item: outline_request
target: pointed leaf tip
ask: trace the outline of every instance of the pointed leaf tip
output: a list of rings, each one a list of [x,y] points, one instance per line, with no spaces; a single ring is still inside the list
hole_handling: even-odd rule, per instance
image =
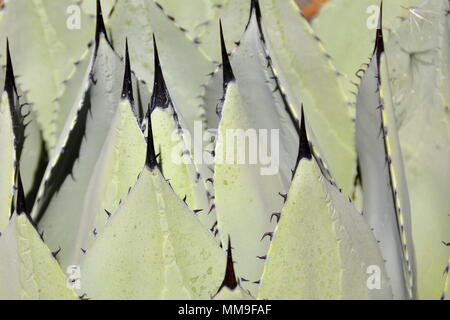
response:
[[[26,207],[26,199],[24,190],[21,177],[20,171],[19,167],[17,170],[16,177],[16,199],[15,208],[17,215],[25,214],[28,215],[28,213]]]
[[[306,159],[311,160],[312,158],[312,154],[309,143],[307,135],[306,128],[304,112],[303,108],[302,107],[301,113],[300,130],[299,135],[300,133],[299,142],[299,149],[297,161],[297,166],[302,159]]]
[[[96,24],[96,28],[95,41],[97,49],[100,39],[100,35],[103,34],[106,40],[109,42],[103,17],[102,11],[101,2],[100,0],[97,0],[97,9]]]
[[[151,101],[151,112],[157,107],[162,108],[166,108],[172,103],[170,95],[166,85],[161,66],[155,35],[153,35],[154,51],[154,83]]]
[[[222,56],[223,78],[223,85],[224,93],[229,83],[235,81],[235,77],[232,68],[227,51],[224,37],[222,24],[221,20],[219,20],[220,32],[221,50]]]
[[[15,100],[13,99],[14,95],[17,95],[17,91],[15,81],[15,77],[12,62],[10,51],[9,43],[9,39],[7,39],[6,42],[6,67],[5,82],[4,89],[7,93],[11,104]]]
[[[128,41],[126,38],[125,59],[125,67],[123,85],[122,95],[122,99],[128,99],[132,105],[134,104],[133,89],[132,84],[131,71],[131,67],[129,53],[128,45]]]
[[[20,106],[18,94],[16,85],[14,72],[12,62],[9,45],[9,41],[7,38],[6,49],[6,65],[5,84],[4,89],[7,93],[10,106],[11,115],[13,124],[14,138],[16,157],[16,159],[20,160],[22,152],[25,139],[25,128],[24,119],[25,117],[22,113],[22,106]]]
[[[234,290],[238,285],[237,279],[235,274],[233,257],[232,256],[232,249],[230,236],[228,236],[227,261],[225,275],[224,279],[221,286],[220,287],[219,291],[224,287],[228,287],[229,289]]]
[[[373,54],[376,55],[378,68],[380,65],[381,56],[385,51],[383,33],[382,29],[383,23],[383,1],[381,1],[380,12],[378,26],[376,33],[376,38],[374,52]]]
[[[146,161],[146,165],[152,172],[158,165],[157,158],[155,152],[153,133],[151,119],[151,113],[150,108],[147,113],[148,117],[148,129],[147,146]]]
[[[156,107],[160,107],[165,108],[170,104],[170,97],[167,90],[163,76],[159,58],[155,35],[153,35],[154,51],[154,82],[152,95],[150,103],[147,111],[148,123],[147,151],[146,158],[146,165],[150,170],[154,170],[158,165],[155,149],[154,143],[152,126],[151,115],[153,111]]]
[[[259,0],[251,0],[251,15],[254,12],[257,16],[258,20],[261,16],[261,12],[260,7]]]
[[[259,29],[262,33],[261,22],[261,11],[260,7],[259,0],[251,0],[251,5],[249,19],[246,28],[247,29],[249,25],[253,15],[254,13],[256,16],[256,17]]]

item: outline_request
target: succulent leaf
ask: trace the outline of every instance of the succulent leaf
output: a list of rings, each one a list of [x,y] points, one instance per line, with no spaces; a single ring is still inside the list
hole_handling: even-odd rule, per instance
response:
[[[206,299],[216,293],[222,279],[222,273],[225,268],[225,256],[211,235],[200,223],[193,213],[176,195],[158,169],[144,168],[137,182],[124,202],[114,214],[108,224],[87,252],[81,266],[83,274],[82,290],[89,298],[98,299]]]
[[[318,164],[313,160],[303,159],[299,165],[285,205],[281,213],[281,218],[271,243],[257,299],[390,299],[392,295],[389,281],[384,268],[384,264],[376,242],[369,228],[362,217],[344,195],[321,174]],[[370,274],[368,272],[370,266],[376,266],[380,273],[380,290],[370,290],[368,286]]]
[[[374,28],[369,28],[368,25],[369,16],[366,11],[373,6],[380,8],[381,0],[364,0],[360,1],[344,0],[337,0],[328,2],[321,10],[320,13],[312,22],[312,26],[319,39],[333,59],[336,67],[344,76],[346,81],[346,89],[354,104],[356,96],[351,97],[349,94],[356,91],[355,84],[360,84],[357,73],[369,59],[373,49],[377,22]],[[351,47],[351,59],[348,58],[348,51]]]
[[[448,108],[449,104],[450,49],[449,36],[450,17],[448,13],[450,5],[446,0],[430,1],[422,1],[420,6],[409,9],[408,16],[398,28],[390,33],[390,40],[386,44],[389,78],[391,85],[395,114],[405,167],[411,205],[413,236],[417,260],[417,279],[418,295],[420,299],[437,299],[441,296],[442,268],[448,258],[448,248],[442,245],[442,241],[447,242],[450,228],[450,204],[447,191],[450,187],[450,172],[448,168],[448,160],[450,156],[448,145],[450,135],[449,126],[450,121]]]
[[[2,93],[0,105],[0,148],[3,152],[0,152],[0,232],[3,232],[6,228],[11,214],[14,189],[15,165],[16,158],[14,146],[14,136],[12,120],[8,95],[5,91]]]
[[[356,155],[354,139],[354,125],[351,120],[352,113],[348,96],[344,89],[344,80],[332,63],[329,55],[315,37],[313,31],[306,20],[302,18],[296,5],[293,1],[260,0],[264,35],[273,63],[273,68],[280,81],[281,88],[286,95],[292,112],[299,118],[302,106],[317,140],[315,144],[338,184],[345,194],[350,195],[353,188],[353,181],[356,174]]]
[[[42,128],[44,139],[50,149],[56,142],[58,129],[56,125],[59,116],[58,111],[66,107],[60,105],[56,99],[62,91],[64,81],[68,78],[75,68],[74,64],[81,57],[93,35],[92,30],[92,20],[82,13],[80,19],[81,23],[80,28],[68,29],[66,9],[72,5],[76,5],[76,1],[72,0],[51,1],[33,0],[19,0],[7,2],[0,32],[0,43],[4,43],[5,38],[9,37],[15,68],[16,74],[21,76],[16,80],[24,91],[28,91],[29,102],[33,104],[37,114],[37,118]],[[32,40],[33,45],[29,45]]]
[[[58,189],[49,200],[48,205],[44,200],[39,203],[38,210],[46,210],[39,222],[39,229],[45,231],[47,244],[53,251],[61,246],[61,252],[58,258],[63,267],[72,264],[77,264],[80,250],[80,233],[86,236],[90,233],[87,228],[86,219],[92,222],[93,216],[87,202],[89,184],[95,177],[95,167],[100,156],[120,101],[123,85],[124,64],[112,49],[104,36],[101,33],[95,60],[92,71],[92,83],[83,103],[85,117],[76,121],[84,121],[85,131],[81,132],[72,131],[71,135],[77,134],[81,140],[79,155],[73,165]],[[51,186],[49,190],[55,192]]]
[[[42,240],[28,214],[25,204],[25,197],[19,171],[17,171],[17,189],[15,211],[11,217],[5,232],[0,237],[0,255],[2,259],[0,263],[0,299],[5,300],[23,299],[28,300],[73,300],[77,298],[73,290],[68,287],[65,276],[51,252]]]
[[[364,201],[363,207],[364,217],[372,229],[377,240],[384,258],[388,275],[391,281],[394,298],[399,299],[405,299],[412,298],[415,293],[415,281],[413,277],[415,261],[411,235],[411,226],[410,207],[405,175],[392,107],[392,99],[386,77],[382,72],[385,61],[381,30],[380,28],[377,33],[378,38],[376,48],[370,64],[362,79],[357,100],[356,121],[356,138]]]
[[[153,83],[154,69],[151,62],[153,57],[153,34],[155,34],[160,52],[162,67],[165,71],[167,84],[179,116],[186,129],[193,131],[194,121],[203,119],[204,112],[200,106],[202,102],[200,98],[204,90],[202,86],[207,80],[207,75],[214,70],[214,66],[185,35],[165,14],[154,1],[130,0],[118,1],[110,21],[110,25],[113,43],[117,47],[124,47],[127,36],[130,46],[131,63],[138,78],[144,80],[147,84]]]
[[[286,193],[289,187],[298,151],[298,135],[294,123],[286,110],[281,94],[278,90],[271,70],[267,65],[267,60],[258,25],[257,16],[253,14],[240,46],[236,50],[236,55],[231,55],[231,64],[233,68],[235,81],[229,82],[227,87],[221,115],[218,140],[215,153],[216,159],[214,179],[215,185],[215,195],[218,220],[218,228],[221,234],[222,243],[226,243],[229,236],[233,239],[234,255],[236,262],[236,272],[240,278],[248,280],[241,285],[255,296],[257,291],[256,283],[260,277],[263,265],[261,258],[267,254],[268,240],[261,241],[262,234],[273,231],[275,225],[270,222],[271,213],[281,211],[283,200],[280,194]],[[271,164],[278,168],[272,172],[268,164],[262,164],[265,156],[270,157]],[[239,160],[242,155],[247,159],[245,163]],[[274,139],[274,134],[278,134],[279,140]],[[252,163],[251,157],[257,157]],[[252,141],[252,134],[257,139]],[[262,142],[265,133],[267,138]],[[266,151],[262,146],[268,146]],[[279,163],[272,163],[278,159]]]

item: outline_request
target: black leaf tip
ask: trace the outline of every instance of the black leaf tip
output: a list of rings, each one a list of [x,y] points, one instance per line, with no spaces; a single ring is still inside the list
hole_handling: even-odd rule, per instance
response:
[[[301,111],[300,133],[299,157],[298,161],[299,161],[303,158],[305,158],[311,160],[312,158],[312,153],[310,148],[309,141],[307,135],[305,120],[305,117],[303,107]]]
[[[100,39],[101,34],[103,34],[106,40],[109,41],[108,38],[102,12],[101,1],[97,0],[97,4],[96,21],[96,28],[95,41],[97,49]]]
[[[152,111],[150,106],[147,113],[148,120],[147,129],[148,133],[147,142],[146,163],[146,167],[152,171],[158,166],[157,158],[155,152],[154,142],[153,135],[152,126],[151,115]]]
[[[255,15],[257,20],[258,26],[260,31],[262,31],[261,26],[261,11],[260,7],[259,0],[251,0],[251,5],[249,19],[245,29],[247,29],[253,16],[254,15]]]
[[[121,97],[130,101],[131,104],[134,104],[133,89],[132,85],[131,70],[130,58],[129,55],[128,40],[126,40],[125,53],[125,67],[123,83],[123,88]]]
[[[26,199],[24,190],[21,177],[20,170],[21,169],[17,169],[16,180],[16,189],[17,187],[16,194],[16,201],[15,208],[17,215],[19,215],[23,214],[28,215],[28,213],[26,207]]]
[[[383,2],[381,2],[379,19],[378,24],[378,29],[377,27],[375,46],[374,51],[374,55],[376,56],[378,67],[380,67],[380,64],[381,56],[385,51],[383,33],[382,29],[383,23]]]
[[[300,162],[303,159],[311,160],[312,158],[312,154],[309,143],[307,135],[305,120],[305,117],[303,108],[302,106],[301,115],[300,125],[299,132],[299,148],[296,165],[294,170],[293,171],[293,176],[294,176],[296,172]]]
[[[6,42],[6,67],[5,82],[4,89],[7,93],[11,104],[11,102],[15,100],[13,99],[14,95],[17,95],[17,91],[15,82],[15,78],[12,61],[10,51],[9,43],[9,39],[7,39]]]
[[[171,100],[169,92],[167,88],[163,74],[158,51],[155,35],[153,35],[154,51],[154,82],[152,95],[151,102],[151,112],[157,107],[162,108],[167,108],[171,104]]]
[[[222,24],[221,20],[219,21],[220,31],[221,50],[222,56],[223,77],[223,81],[224,93],[229,83],[235,81],[235,77],[232,68],[229,58],[226,46],[224,37]]]
[[[225,276],[219,291],[224,287],[228,287],[229,289],[234,290],[238,285],[238,283],[234,268],[234,263],[232,255],[232,248],[231,243],[230,236],[228,236],[227,260],[226,270],[225,272]]]

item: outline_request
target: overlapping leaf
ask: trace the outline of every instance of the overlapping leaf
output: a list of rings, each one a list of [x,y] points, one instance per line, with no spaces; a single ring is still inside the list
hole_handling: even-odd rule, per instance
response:
[[[401,148],[405,165],[406,175],[411,202],[412,227],[417,259],[418,298],[437,299],[441,295],[442,269],[448,258],[448,248],[442,245],[442,241],[448,241],[450,223],[448,193],[450,178],[450,171],[448,166],[449,152],[449,83],[450,62],[449,25],[449,2],[444,0],[433,1],[424,0],[419,7],[411,8],[406,20],[397,29],[392,31],[386,47],[389,69],[389,78],[392,88],[392,95]]]
[[[278,225],[272,241],[261,281],[261,287],[258,294],[258,299],[390,299],[392,295],[390,285],[376,241],[363,218],[346,198],[323,175],[315,160],[302,159],[299,165]],[[372,285],[377,285],[377,290],[371,290]]]
[[[81,291],[94,299],[207,299],[217,292],[225,265],[225,256],[211,235],[182,201],[176,195],[157,168],[152,169],[145,167],[138,179],[137,182],[124,202],[114,214],[106,227],[86,254],[81,265],[83,279]]]
[[[3,48],[7,36],[10,40],[11,49],[14,53],[13,62],[16,67],[16,73],[19,77],[17,82],[28,95],[29,102],[33,104],[37,119],[42,128],[44,139],[49,149],[55,144],[59,130],[56,124],[60,115],[58,111],[62,110],[62,117],[69,106],[60,104],[56,99],[64,89],[63,82],[70,77],[76,68],[74,64],[85,52],[88,42],[94,37],[92,21],[80,11],[80,24],[72,29],[68,27],[69,15],[65,13],[70,5],[74,6],[77,2],[70,0],[54,1],[31,0],[18,0],[7,3],[0,33],[0,44]]]
[[[239,47],[229,63],[226,51],[224,53],[225,76],[224,81],[228,84],[223,105],[220,109],[221,115],[218,139],[215,151],[215,169],[214,180],[218,225],[221,235],[222,243],[226,243],[229,236],[233,239],[234,254],[237,276],[244,279],[241,286],[256,295],[258,282],[263,268],[263,258],[267,253],[268,241],[260,239],[265,233],[273,231],[275,225],[271,221],[271,214],[281,210],[283,198],[279,195],[287,192],[290,184],[298,149],[298,136],[295,126],[286,109],[271,70],[267,65],[267,60],[258,25],[256,12],[255,10]],[[230,68],[236,71],[232,76]]]
[[[349,196],[352,191],[354,178],[356,174],[356,156],[354,138],[354,125],[351,120],[350,99],[344,89],[344,80],[333,64],[329,55],[315,36],[307,21],[300,16],[299,9],[293,1],[260,0],[264,34],[276,74],[292,110],[298,117],[303,103],[306,115],[317,139],[315,144],[341,189]]]

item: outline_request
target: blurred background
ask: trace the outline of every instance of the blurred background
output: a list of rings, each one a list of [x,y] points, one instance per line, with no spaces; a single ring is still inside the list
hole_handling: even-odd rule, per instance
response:
[[[320,10],[321,6],[327,2],[329,1],[327,0],[296,0],[297,4],[298,4],[302,11],[303,16],[309,20],[311,20],[317,15]]]

